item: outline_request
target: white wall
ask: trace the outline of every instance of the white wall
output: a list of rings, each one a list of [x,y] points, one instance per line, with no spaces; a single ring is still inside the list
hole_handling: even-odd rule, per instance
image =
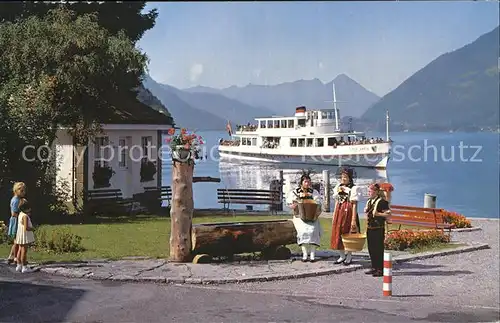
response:
[[[73,165],[73,139],[71,135],[65,130],[57,130],[57,136],[52,146],[55,150],[56,174],[56,186],[60,189],[64,189],[68,194],[68,201],[70,201],[73,195],[73,178],[74,174]]]
[[[151,161],[156,162],[158,154],[157,139],[157,130],[116,130],[110,129],[105,130],[103,134],[98,136],[108,136],[109,140],[109,144],[113,147],[113,151],[110,156],[109,165],[115,172],[110,181],[111,187],[108,189],[121,189],[124,198],[130,198],[135,194],[144,192],[144,186],[157,186],[157,176],[162,176],[156,172],[153,181],[145,182],[140,182],[140,171],[141,163],[140,159],[141,149],[132,147],[141,147],[141,138],[144,136],[152,136]],[[94,169],[94,156],[95,148],[92,141],[88,147],[88,190],[95,190],[92,176]],[[127,139],[131,152],[127,152],[128,159],[126,168],[121,168],[119,164],[119,139],[123,137]]]

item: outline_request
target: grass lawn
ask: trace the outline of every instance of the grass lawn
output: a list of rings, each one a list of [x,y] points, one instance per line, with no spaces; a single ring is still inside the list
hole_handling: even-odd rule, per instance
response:
[[[82,237],[82,243],[85,251],[77,253],[56,254],[43,251],[30,250],[29,255],[30,261],[68,261],[98,259],[118,259],[131,256],[144,256],[156,258],[169,258],[170,217],[143,217],[139,216],[134,218],[125,218],[114,221],[105,221],[101,224],[50,225],[49,228],[68,228],[73,233]],[[289,219],[289,216],[243,215],[231,215],[216,214],[209,216],[193,217],[193,223],[238,222],[244,222],[264,220]],[[320,249],[329,249],[331,232],[331,219],[321,218],[322,233]],[[0,258],[6,257],[11,247],[3,243],[0,247]],[[288,246],[295,252],[301,249],[296,245]],[[365,229],[365,222],[361,219],[361,230]]]

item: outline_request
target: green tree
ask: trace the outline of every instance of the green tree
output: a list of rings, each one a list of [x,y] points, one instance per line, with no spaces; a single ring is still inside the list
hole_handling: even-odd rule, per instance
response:
[[[41,147],[54,141],[58,127],[65,126],[70,128],[77,141],[83,143],[99,129],[99,117],[101,109],[112,107],[125,96],[135,99],[136,93],[130,89],[138,88],[148,58],[136,48],[133,41],[122,31],[114,33],[100,26],[96,14],[78,15],[68,9],[54,9],[42,17],[34,15],[15,22],[5,22],[0,25],[0,118],[2,125],[0,133],[0,157],[4,159],[1,164],[0,175],[7,173],[17,180],[24,179],[31,188],[30,199],[34,196],[54,196],[54,189],[48,172],[50,163],[38,159],[34,162],[27,162],[23,155],[23,147],[30,145]],[[45,197],[38,207],[42,208],[48,204]]]
[[[146,3],[145,1],[115,2],[108,1],[100,3],[96,2],[78,2],[58,3],[42,2],[20,1],[4,1],[0,3],[0,23],[5,22],[15,22],[26,19],[31,16],[35,16],[41,18],[46,15],[49,10],[60,8],[64,8],[72,10],[78,15],[82,15],[96,13],[98,24],[110,32],[115,35],[122,31],[135,43],[142,38],[144,32],[154,27],[158,13],[155,8],[143,14]]]

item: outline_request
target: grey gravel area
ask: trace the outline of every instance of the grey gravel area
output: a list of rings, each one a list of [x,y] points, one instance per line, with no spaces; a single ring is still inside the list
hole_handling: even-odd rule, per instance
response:
[[[483,228],[479,231],[453,233],[453,239],[468,243],[473,243],[478,241],[487,242],[492,248],[468,253],[464,253],[409,262],[393,266],[393,297],[382,297],[382,278],[374,278],[357,271],[348,273],[294,280],[293,283],[285,281],[278,281],[263,283],[250,283],[238,285],[223,285],[215,287],[201,287],[228,290],[244,290],[258,293],[288,295],[308,297],[324,303],[375,309],[398,316],[403,310],[409,318],[417,318],[451,322],[465,321],[470,322],[494,322],[500,320],[499,307],[500,300],[499,291],[499,220],[474,220],[473,225]]]

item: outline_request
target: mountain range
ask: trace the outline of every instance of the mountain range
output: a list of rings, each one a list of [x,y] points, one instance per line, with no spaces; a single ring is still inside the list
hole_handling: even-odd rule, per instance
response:
[[[333,96],[332,83],[335,83],[336,91],[336,100],[339,101],[338,106],[341,110],[341,114],[355,117],[359,117],[373,104],[379,100],[378,96],[369,91],[345,74],[340,74],[333,80],[325,84],[318,79],[308,80],[301,80],[273,85],[256,85],[250,84],[243,87],[232,86],[227,88],[218,90],[211,88],[198,86],[184,90],[191,93],[216,93],[245,103],[249,105],[266,107],[279,115],[287,116],[293,114],[295,106],[304,106],[317,109],[332,108],[332,104]]]
[[[300,106],[317,109],[332,108],[332,83],[335,84],[338,105],[344,124],[351,117],[353,128],[366,131],[371,129],[382,130],[385,123],[385,112],[389,111],[393,130],[426,130],[430,131],[455,130],[497,130],[499,125],[499,29],[498,27],[466,46],[440,56],[408,78],[394,90],[380,98],[343,73],[330,82],[324,83],[318,79],[293,81],[274,85],[257,85],[251,84],[242,87],[234,86],[222,89],[198,86],[182,90],[165,84],[158,83],[147,74],[142,84],[168,109],[174,119],[176,125],[196,130],[223,130],[228,120],[236,124],[252,123],[254,118],[274,115],[285,116],[293,115],[295,107]]]
[[[249,122],[254,122],[254,118],[276,115],[288,116],[293,115],[295,107],[303,105],[312,108],[331,108],[333,104],[326,101],[332,101],[332,83],[335,82],[338,103],[342,114],[358,117],[380,98],[364,88],[343,73],[330,82],[325,84],[318,79],[310,80],[303,80],[275,85],[248,85],[244,87],[233,86],[225,89],[219,89],[198,86],[193,88],[182,90],[169,85],[156,82],[147,74],[142,83],[148,90],[163,103],[173,117],[176,124],[183,127],[200,130],[223,130],[228,120],[236,124],[245,124]]]
[[[410,77],[366,111],[362,117],[363,121],[381,126],[385,121],[383,116],[385,111],[389,110],[392,123],[402,129],[419,130],[457,130],[498,130],[499,124],[499,27],[481,36],[473,42],[454,51],[441,55]]]

